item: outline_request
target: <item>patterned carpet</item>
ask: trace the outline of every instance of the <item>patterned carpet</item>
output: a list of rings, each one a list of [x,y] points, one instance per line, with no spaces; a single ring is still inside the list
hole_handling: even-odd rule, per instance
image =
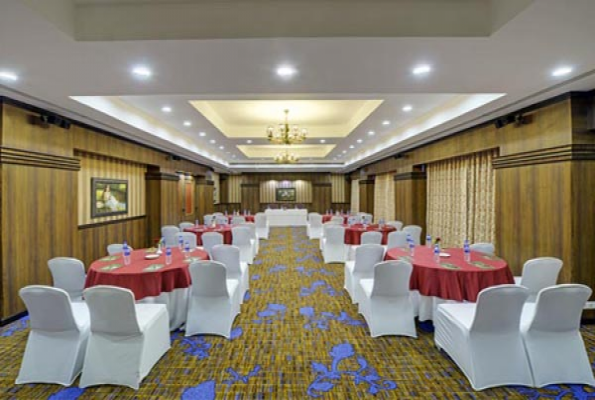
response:
[[[214,399],[300,399],[311,398],[334,399],[374,398],[411,399],[579,399],[595,398],[595,389],[581,386],[552,386],[542,390],[513,387],[474,392],[462,374],[449,358],[434,347],[431,324],[418,324],[419,339],[396,337],[370,338],[367,327],[343,290],[343,264],[322,264],[317,241],[308,241],[303,228],[277,228],[272,230],[270,240],[261,242],[259,257],[251,268],[250,292],[234,325],[232,339],[208,336],[186,338],[178,332],[172,333],[172,348],[145,379],[138,392],[126,388],[105,386],[83,390],[77,387],[65,388],[55,385],[14,385],[28,333],[26,318],[0,329],[0,399]],[[595,329],[590,325],[582,330],[591,358],[595,359]]]

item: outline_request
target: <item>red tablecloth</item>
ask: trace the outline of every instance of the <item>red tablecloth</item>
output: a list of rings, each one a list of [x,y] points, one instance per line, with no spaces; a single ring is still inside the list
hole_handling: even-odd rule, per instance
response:
[[[322,223],[325,223],[331,221],[332,218],[336,216],[338,216],[343,217],[344,221],[342,222],[345,224],[349,223],[348,222],[349,215],[343,214],[339,215],[331,214],[326,214],[322,215]]]
[[[367,225],[367,228],[364,228],[363,224],[356,224],[349,226],[345,224],[345,244],[352,245],[357,245],[361,244],[361,235],[368,231],[378,231],[382,233],[382,244],[386,246],[389,233],[396,230],[395,226],[384,225],[382,229],[380,229],[378,224]]]
[[[109,256],[93,262],[88,271],[85,284],[85,288],[97,285],[110,285],[131,289],[137,301],[150,296],[157,296],[163,292],[169,292],[179,288],[188,288],[191,284],[191,279],[188,269],[189,261],[185,259],[183,253],[177,248],[172,248],[172,261],[171,265],[165,265],[165,253],[153,260],[144,259],[147,254],[145,249],[133,251],[131,255],[131,265],[125,265],[121,254],[116,256]],[[201,250],[195,250],[191,252],[190,257],[204,260],[208,259],[208,254]],[[153,271],[145,271],[146,267],[157,264],[164,265],[163,268]],[[103,269],[112,265],[121,265],[121,267],[111,270]]]
[[[250,222],[254,223],[255,222],[255,218],[254,215],[237,215],[243,217],[244,217],[246,222]],[[228,215],[228,221],[230,225],[234,216],[232,215]]]
[[[387,260],[405,259],[413,264],[413,269],[410,282],[410,289],[419,291],[421,295],[438,297],[445,299],[460,301],[470,301],[475,302],[480,291],[491,286],[503,284],[514,284],[514,279],[506,261],[497,257],[487,256],[478,252],[471,252],[471,258],[470,263],[465,262],[463,250],[459,248],[444,249],[443,252],[450,254],[450,257],[440,257],[440,264],[435,262],[432,249],[424,246],[416,246],[413,259],[409,255],[409,251],[401,248],[395,248],[388,251],[385,258]]]
[[[202,234],[208,232],[217,232],[222,234],[223,238],[224,244],[232,244],[232,236],[231,225],[218,225],[214,227],[210,226],[206,227],[204,225],[200,225],[189,228],[184,229],[185,232],[189,232],[194,233],[197,237],[197,246],[202,246]]]

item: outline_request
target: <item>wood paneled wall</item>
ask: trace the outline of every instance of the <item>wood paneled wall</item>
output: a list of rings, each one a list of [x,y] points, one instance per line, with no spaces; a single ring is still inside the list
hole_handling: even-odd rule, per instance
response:
[[[359,180],[359,211],[361,212],[373,214],[374,212],[374,180],[372,176],[368,178]]]
[[[192,220],[198,210],[194,210],[192,215],[185,215],[179,193],[179,178],[175,171],[182,171],[203,179],[209,171],[206,167],[184,160],[175,160],[167,154],[74,123],[69,131],[50,124],[47,128],[33,122],[41,111],[6,99],[0,99],[0,200],[1,204],[0,225],[0,323],[24,310],[24,306],[18,296],[18,289],[31,284],[52,284],[46,261],[60,255],[80,258],[86,265],[105,254],[107,244],[127,240],[134,248],[142,248],[152,243],[153,238],[159,237],[161,224],[178,224],[182,219]],[[113,220],[107,218],[93,219],[86,212],[91,207],[85,198],[90,197],[90,180],[91,176],[129,179],[130,213]],[[207,190],[208,201],[197,202],[212,208],[213,194]]]

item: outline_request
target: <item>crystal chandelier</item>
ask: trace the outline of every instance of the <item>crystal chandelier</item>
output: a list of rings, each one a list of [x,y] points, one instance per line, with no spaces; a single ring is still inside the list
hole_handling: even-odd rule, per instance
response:
[[[270,125],[267,129],[267,135],[268,139],[271,143],[280,144],[284,144],[289,145],[303,142],[306,138],[307,133],[307,129],[303,128],[301,129],[296,125],[290,126],[288,122],[288,116],[289,110],[284,110],[285,114],[285,122],[278,125],[277,129]]]
[[[283,164],[291,164],[296,163],[300,160],[299,159],[295,154],[286,152],[285,150],[285,152],[277,154],[274,159],[276,163]]]

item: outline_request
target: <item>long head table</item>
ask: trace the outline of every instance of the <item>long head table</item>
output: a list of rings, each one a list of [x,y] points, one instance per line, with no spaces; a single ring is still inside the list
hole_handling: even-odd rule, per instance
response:
[[[265,212],[269,226],[307,226],[307,213],[308,213],[306,209],[266,209]]]

